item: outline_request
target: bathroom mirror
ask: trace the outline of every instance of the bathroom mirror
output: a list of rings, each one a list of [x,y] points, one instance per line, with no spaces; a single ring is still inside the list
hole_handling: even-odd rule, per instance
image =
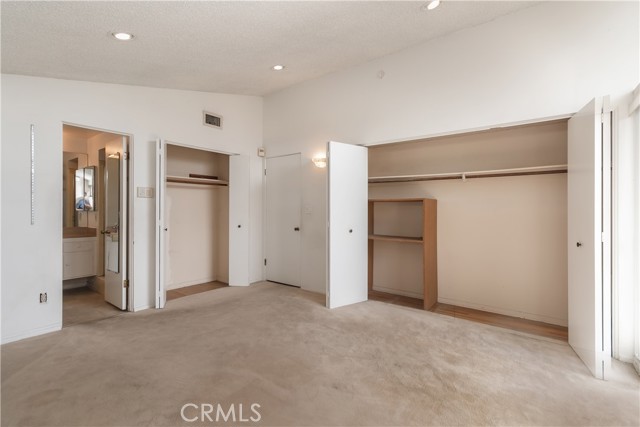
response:
[[[76,172],[88,166],[88,155],[85,153],[63,151],[63,227],[76,227],[80,226],[80,220],[79,216],[83,214],[75,209],[76,201]]]
[[[96,211],[95,200],[95,166],[81,168],[75,171],[75,211]]]

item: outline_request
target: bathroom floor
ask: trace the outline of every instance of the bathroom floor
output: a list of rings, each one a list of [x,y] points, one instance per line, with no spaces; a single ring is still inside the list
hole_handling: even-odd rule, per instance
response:
[[[118,309],[105,301],[102,295],[87,287],[81,287],[63,291],[63,327],[72,325],[100,320],[116,316],[125,312]]]

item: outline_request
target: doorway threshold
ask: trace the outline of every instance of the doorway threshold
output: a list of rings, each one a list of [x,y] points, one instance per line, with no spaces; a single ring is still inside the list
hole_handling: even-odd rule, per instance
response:
[[[166,295],[167,301],[173,300],[187,296],[222,288],[226,287],[229,285],[223,282],[215,281],[199,284],[173,289],[167,290]]]

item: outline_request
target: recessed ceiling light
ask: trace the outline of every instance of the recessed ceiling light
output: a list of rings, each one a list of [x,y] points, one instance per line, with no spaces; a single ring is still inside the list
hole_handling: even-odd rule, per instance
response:
[[[112,36],[118,40],[123,41],[128,41],[132,39],[133,39],[134,36],[132,34],[124,32],[118,32],[116,33],[112,33]]]
[[[440,5],[440,0],[433,0],[427,4],[422,6],[422,9],[423,11],[428,10],[432,10],[436,8]]]
[[[284,69],[285,68],[284,65],[275,65],[271,68],[276,71],[280,71]]]

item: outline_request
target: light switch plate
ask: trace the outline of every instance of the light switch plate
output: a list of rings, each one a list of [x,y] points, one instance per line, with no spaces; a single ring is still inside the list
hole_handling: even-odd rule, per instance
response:
[[[140,198],[153,198],[154,196],[154,189],[151,187],[137,187],[137,197]]]
[[[311,215],[313,211],[312,207],[308,205],[304,206],[304,214],[309,215]]]

